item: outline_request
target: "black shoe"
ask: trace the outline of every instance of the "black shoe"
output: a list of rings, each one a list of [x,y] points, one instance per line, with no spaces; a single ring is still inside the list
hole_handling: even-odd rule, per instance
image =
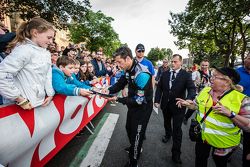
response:
[[[172,161],[177,164],[182,164],[182,162],[180,158],[180,156],[172,156]]]
[[[188,119],[184,117],[183,122],[184,125],[187,125]]]
[[[124,150],[129,154],[130,147],[126,147]],[[143,148],[141,148],[141,154],[143,152]]]
[[[162,142],[165,143],[167,143],[170,139],[172,137],[163,136],[162,138]]]

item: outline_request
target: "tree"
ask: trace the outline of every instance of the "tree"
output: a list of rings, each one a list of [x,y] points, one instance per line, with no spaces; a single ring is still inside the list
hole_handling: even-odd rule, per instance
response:
[[[172,56],[173,54],[173,51],[169,48],[165,49],[167,48],[162,48],[162,51],[165,59],[166,57],[169,61]]]
[[[161,49],[157,47],[155,48],[151,48],[151,49],[148,54],[147,57],[150,61],[153,61],[151,62],[155,65],[158,60],[162,60],[166,58],[169,60],[173,53],[171,49],[167,48],[169,49],[163,48]]]
[[[243,58],[245,54],[247,46],[247,42],[250,41],[250,36],[249,32],[250,26],[250,18],[249,20],[250,12],[249,7],[250,1],[246,0],[214,0],[210,1],[198,0],[190,0],[184,12],[175,14],[170,12],[172,18],[169,22],[171,29],[171,33],[178,37],[178,41],[175,44],[181,48],[188,48],[192,54],[195,58],[201,56],[200,54],[203,54],[209,57],[209,59],[213,61],[214,55],[219,56],[219,60],[224,61],[222,66],[233,66],[236,58],[239,54]]]
[[[69,28],[70,32],[70,35],[71,39],[74,43],[85,42],[85,46],[88,50],[93,51],[99,50],[97,49],[101,47],[104,49],[104,53],[108,55],[112,55],[112,54],[121,44],[118,34],[115,32],[111,25],[112,20],[114,18],[105,16],[101,11],[95,12],[94,12],[90,10],[86,13],[85,19],[84,19],[77,23],[78,22],[73,22]]]
[[[67,27],[68,22],[72,19],[76,21],[77,21],[85,17],[85,13],[89,10],[90,6],[89,0],[76,1],[72,0],[24,0],[26,1],[20,0],[2,0],[0,3],[0,20],[4,20],[4,15],[10,16],[10,18],[14,12],[19,13],[21,18],[24,20],[28,20],[36,16],[39,16],[52,23],[58,28],[63,28]]]

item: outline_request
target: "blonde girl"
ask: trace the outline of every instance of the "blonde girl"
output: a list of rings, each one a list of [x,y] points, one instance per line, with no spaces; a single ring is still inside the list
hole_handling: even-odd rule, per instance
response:
[[[55,92],[54,91],[52,85],[51,57],[47,47],[52,44],[54,39],[55,31],[52,24],[41,18],[35,17],[29,21],[23,22],[17,30],[15,39],[8,45],[12,50],[10,54],[3,61],[0,65],[0,94],[6,99],[10,101],[15,102],[24,109],[30,109],[41,105],[44,106],[48,105],[52,99]]]

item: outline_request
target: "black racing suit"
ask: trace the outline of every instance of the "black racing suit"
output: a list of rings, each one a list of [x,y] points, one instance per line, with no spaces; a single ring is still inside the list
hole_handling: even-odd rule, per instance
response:
[[[140,151],[142,146],[143,141],[143,137],[153,108],[153,96],[152,77],[145,66],[142,65],[135,60],[133,60],[133,64],[130,70],[127,70],[124,75],[120,78],[116,84],[109,88],[110,94],[116,93],[124,88],[128,83],[128,96],[126,97],[120,98],[119,97],[117,101],[121,103],[126,104],[128,108],[126,125],[126,129],[129,140],[131,145],[129,153],[130,163],[133,165],[137,164],[137,161],[140,155]],[[135,78],[141,73],[146,73],[150,76],[146,84],[143,88],[138,87],[138,83],[136,83]]]

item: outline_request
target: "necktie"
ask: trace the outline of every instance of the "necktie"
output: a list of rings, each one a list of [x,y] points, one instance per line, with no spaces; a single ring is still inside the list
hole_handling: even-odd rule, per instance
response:
[[[175,75],[176,72],[174,71],[172,71],[172,77],[171,81],[173,82],[175,79],[176,78]]]

